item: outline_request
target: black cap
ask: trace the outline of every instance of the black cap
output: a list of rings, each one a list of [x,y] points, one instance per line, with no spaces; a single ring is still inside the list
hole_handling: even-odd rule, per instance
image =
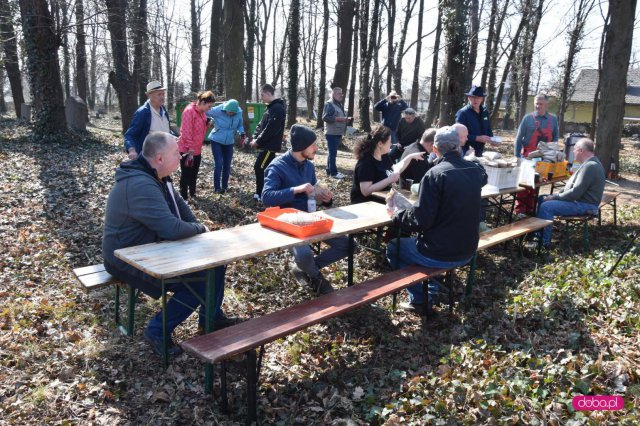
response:
[[[297,124],[294,124],[291,128],[289,133],[290,137],[292,151],[297,152],[302,151],[314,143],[317,138],[316,134],[312,130],[305,126]]]

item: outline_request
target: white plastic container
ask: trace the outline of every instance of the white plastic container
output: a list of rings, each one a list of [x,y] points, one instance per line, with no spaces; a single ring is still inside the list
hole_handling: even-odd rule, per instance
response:
[[[484,166],[488,176],[488,185],[491,185],[501,189],[517,187],[519,183],[520,167],[514,167],[500,168],[488,166]]]

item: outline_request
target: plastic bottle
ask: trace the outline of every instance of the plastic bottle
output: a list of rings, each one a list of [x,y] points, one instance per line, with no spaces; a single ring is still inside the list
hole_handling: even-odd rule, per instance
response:
[[[315,189],[314,191],[308,194],[307,205],[307,212],[311,213],[316,211],[317,207],[315,195]]]

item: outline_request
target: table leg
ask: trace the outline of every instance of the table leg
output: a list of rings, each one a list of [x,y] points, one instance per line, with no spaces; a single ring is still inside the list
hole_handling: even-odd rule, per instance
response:
[[[216,273],[214,268],[207,270],[206,281],[206,289],[205,308],[206,312],[205,325],[205,332],[209,333],[213,331],[214,324],[215,306],[214,296],[216,288],[215,287],[215,277]],[[205,363],[205,393],[213,393],[213,364],[209,363]]]
[[[349,233],[348,238],[348,253],[349,251],[348,260],[348,285],[349,287],[353,285],[354,262],[354,235]]]
[[[169,336],[167,336],[166,310],[167,300],[165,282],[164,278],[161,281],[161,289],[162,293],[161,297],[162,301],[162,321],[163,343],[163,365],[166,370],[168,367],[168,344]]]

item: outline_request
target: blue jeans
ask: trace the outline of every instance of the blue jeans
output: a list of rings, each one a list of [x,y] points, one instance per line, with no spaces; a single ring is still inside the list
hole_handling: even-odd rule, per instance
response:
[[[205,307],[201,305],[195,295],[182,283],[175,283],[167,286],[167,289],[173,293],[172,297],[167,301],[166,310],[167,332],[170,337],[174,329],[185,320],[199,307],[199,325],[204,326],[205,320]],[[224,296],[224,285],[226,266],[220,266],[215,268],[215,290],[214,297],[215,309],[214,320],[220,320],[226,317],[221,308]],[[206,271],[184,275],[184,278],[201,278],[201,280],[188,283],[192,290],[204,301],[206,296]],[[162,336],[162,313],[161,311],[148,322],[147,328],[151,334],[158,336]]]
[[[228,182],[231,170],[231,165],[234,147],[233,144],[225,145],[212,141],[211,145],[215,163],[213,175],[214,179],[214,190],[218,191],[222,189],[224,190],[228,189]]]
[[[591,204],[575,201],[567,201],[555,200],[543,201],[544,196],[540,196],[538,199],[538,212],[537,217],[543,219],[552,220],[556,216],[563,216],[586,215],[590,214],[597,215],[598,209],[598,205]],[[552,225],[548,225],[542,232],[542,242],[543,246],[549,246],[551,241]]]
[[[329,176],[335,176],[338,172],[336,164],[337,151],[341,140],[341,135],[326,135],[328,150],[327,164],[326,171]]]
[[[424,256],[417,249],[415,237],[400,238],[400,243],[399,258],[396,254],[397,250],[397,239],[391,240],[387,246],[387,257],[393,269],[398,269],[412,265],[418,265],[427,267],[449,269],[455,267],[464,265],[470,262],[472,258],[465,259],[457,261],[442,261]],[[418,283],[407,288],[410,298],[411,304],[422,304],[424,299],[422,283]]]
[[[298,246],[290,249],[295,261],[296,265],[310,277],[315,278],[320,275],[320,269],[348,256],[349,252],[348,247],[348,237],[344,236],[323,241],[331,246],[315,257],[312,250],[309,245]]]

